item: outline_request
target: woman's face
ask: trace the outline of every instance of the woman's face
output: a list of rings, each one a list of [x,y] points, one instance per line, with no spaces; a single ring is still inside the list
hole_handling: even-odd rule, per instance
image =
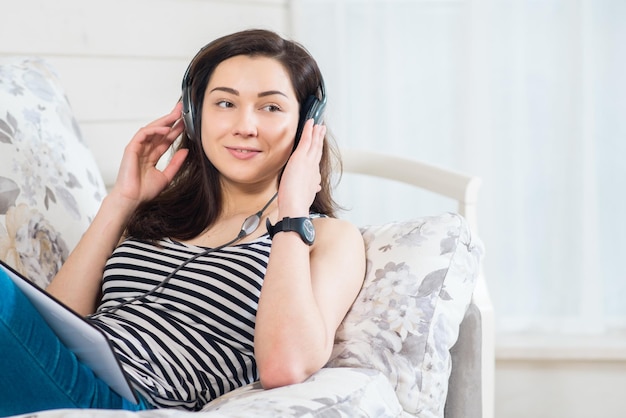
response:
[[[239,185],[260,185],[269,181],[275,182],[280,171],[290,156],[299,117],[299,105],[289,75],[280,62],[272,58],[257,56],[253,57],[242,55],[225,60],[216,67],[208,83],[203,102],[201,122],[201,135],[204,152],[221,174],[223,181]]]

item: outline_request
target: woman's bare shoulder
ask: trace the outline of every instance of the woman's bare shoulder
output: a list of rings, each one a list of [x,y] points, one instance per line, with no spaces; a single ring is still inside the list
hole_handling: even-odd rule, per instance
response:
[[[348,220],[338,218],[326,217],[312,219],[316,230],[316,243],[322,244],[331,248],[335,248],[343,246],[362,248],[363,244],[362,236],[358,227]]]

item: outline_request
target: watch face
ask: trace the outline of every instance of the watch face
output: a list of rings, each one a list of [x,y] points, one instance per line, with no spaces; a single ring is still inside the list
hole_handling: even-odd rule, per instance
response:
[[[312,243],[314,241],[315,235],[315,230],[312,221],[309,219],[305,219],[303,223],[303,231],[304,235],[308,241]]]

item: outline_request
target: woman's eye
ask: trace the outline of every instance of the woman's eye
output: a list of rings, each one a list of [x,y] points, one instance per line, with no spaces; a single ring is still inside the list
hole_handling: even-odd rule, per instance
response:
[[[264,109],[270,112],[277,112],[281,110],[281,109],[279,106],[272,104],[265,106]]]
[[[233,107],[233,104],[230,102],[225,100],[221,100],[216,103],[217,106],[223,108],[228,108]]]

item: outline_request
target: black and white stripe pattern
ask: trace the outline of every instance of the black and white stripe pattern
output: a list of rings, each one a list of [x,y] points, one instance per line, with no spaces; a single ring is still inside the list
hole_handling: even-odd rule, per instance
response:
[[[254,324],[263,279],[266,269],[272,242],[266,234],[252,242],[230,246],[199,257],[188,264],[152,295],[123,306],[113,312],[100,314],[92,319],[93,323],[107,333],[125,369],[140,392],[158,406],[198,410],[206,403],[222,394],[258,379],[253,353]],[[116,249],[105,268],[102,303],[98,310],[108,309],[154,288],[180,264],[206,249],[161,239],[156,245],[134,240],[127,240]]]

